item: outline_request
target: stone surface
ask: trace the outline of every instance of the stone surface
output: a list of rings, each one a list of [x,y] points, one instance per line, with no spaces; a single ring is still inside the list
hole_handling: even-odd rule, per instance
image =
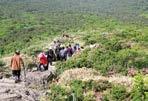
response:
[[[39,97],[42,93],[40,92],[44,92],[39,90],[40,89],[45,88],[48,84],[49,81],[52,80],[53,76],[53,73],[49,70],[47,71],[42,72],[38,71],[32,72],[27,72],[26,75],[26,79],[24,79],[24,76],[22,72],[22,82],[18,83],[15,83],[14,79],[12,77],[10,78],[4,78],[0,79],[0,101],[39,101]],[[33,89],[34,88],[36,89]]]
[[[26,85],[33,88],[45,88],[46,87],[48,82],[52,80],[53,76],[54,76],[52,72],[48,70],[49,71],[39,72],[41,71],[30,72],[26,74],[26,78],[25,82],[26,80]]]
[[[0,101],[38,101],[39,99],[39,95],[40,95],[39,91],[36,91],[25,86],[25,82],[17,83],[15,83],[13,79],[9,78],[10,79],[6,78],[4,78],[0,80]]]

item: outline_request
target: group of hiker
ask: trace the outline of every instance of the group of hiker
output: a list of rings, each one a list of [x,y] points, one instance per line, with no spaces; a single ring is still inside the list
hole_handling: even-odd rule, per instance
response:
[[[51,48],[49,48],[49,50],[45,52],[46,51],[42,51],[38,56],[39,62],[38,70],[42,71],[43,70],[48,70],[48,67],[53,64],[51,63],[54,61],[65,61],[71,57],[72,57],[73,54],[79,51],[80,51],[80,45],[76,43],[73,47],[70,43],[67,47],[66,45],[66,47],[62,46],[61,42],[58,40],[59,41],[54,41],[54,42]]]
[[[70,44],[67,46],[66,47],[62,46],[61,42],[58,40],[56,41],[54,41],[52,47],[47,50],[49,51],[44,51],[44,50],[38,54],[37,58],[38,62],[37,70],[41,71],[48,70],[48,67],[51,66],[52,66],[52,62],[55,61],[65,61],[71,57],[72,57],[73,53],[74,55],[75,53],[80,51],[80,45],[77,43],[74,45],[73,46]],[[20,77],[21,73],[21,69],[22,65],[24,68],[24,63],[22,57],[20,55],[20,51],[16,50],[18,51],[15,51],[15,55],[12,57],[11,61],[11,65],[10,65],[12,72],[12,74],[15,79],[15,83],[17,83],[21,81]]]

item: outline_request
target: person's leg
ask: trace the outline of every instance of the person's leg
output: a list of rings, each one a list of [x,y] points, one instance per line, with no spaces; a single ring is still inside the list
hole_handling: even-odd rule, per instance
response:
[[[52,65],[53,58],[49,58],[48,63],[48,65]]]
[[[60,53],[58,53],[58,60],[60,60]]]
[[[62,56],[61,59],[62,62],[64,60],[64,56]]]
[[[40,63],[37,68],[38,71],[41,71],[41,68],[42,64]]]
[[[15,82],[16,84],[18,79],[16,78],[18,78],[17,75],[17,70],[12,70],[13,77],[14,77]]]
[[[48,60],[47,67],[48,68],[49,66],[49,62]],[[49,69],[47,69],[47,70],[48,70]]]
[[[52,67],[52,61],[51,59],[50,64]]]
[[[44,70],[48,70],[48,66],[47,68],[48,65],[42,65],[44,66]]]
[[[41,72],[45,70],[45,65],[44,64],[40,64],[40,70]]]
[[[15,70],[12,70],[12,76],[15,77],[16,75]]]
[[[21,70],[18,70],[17,73],[18,79],[20,82],[21,78],[20,80]]]

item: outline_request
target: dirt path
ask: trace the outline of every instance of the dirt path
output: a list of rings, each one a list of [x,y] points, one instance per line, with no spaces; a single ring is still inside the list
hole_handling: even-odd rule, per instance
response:
[[[25,86],[25,82],[17,83],[18,84],[14,83],[14,80],[9,78],[10,79],[6,78],[4,78],[0,80],[0,101],[37,101],[38,96],[38,92],[32,89],[28,88]]]

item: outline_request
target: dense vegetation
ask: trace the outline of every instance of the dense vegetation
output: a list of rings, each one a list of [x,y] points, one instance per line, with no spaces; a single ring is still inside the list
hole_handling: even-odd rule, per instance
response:
[[[113,20],[105,21],[96,19],[93,25],[94,25],[92,29],[84,34],[82,38],[82,39],[85,43],[86,47],[88,45],[94,44],[98,45],[98,47],[91,49],[87,49],[83,51],[79,56],[79,54],[75,56],[66,62],[62,63],[59,63],[57,67],[60,67],[57,69],[62,71],[66,69],[75,68],[77,67],[80,68],[82,67],[93,68],[97,70],[101,71],[101,73],[106,74],[111,71],[117,73],[122,73],[127,74],[128,69],[131,68],[139,69],[146,68],[148,65],[148,55],[147,51],[148,45],[147,40],[148,42],[147,33],[147,27],[143,28],[137,26],[131,25],[125,25]],[[92,17],[93,20],[96,17]],[[94,31],[91,30],[94,29]]]
[[[108,1],[100,0],[92,0],[94,1],[86,0],[33,0],[1,0],[0,3],[0,28],[1,26],[0,33],[0,54],[7,54],[12,52],[16,49],[21,49],[19,50],[25,49],[25,53],[31,50],[36,50],[37,48],[41,49],[42,48],[38,46],[39,43],[46,42],[42,40],[46,40],[50,39],[46,37],[51,37],[56,34],[59,34],[64,31],[70,31],[72,30],[77,31],[81,29],[81,30],[85,30],[85,25],[91,25],[92,21],[88,21],[87,17],[89,17],[93,15],[94,14],[101,17],[108,18],[116,18],[120,20],[129,22],[133,23],[137,23],[141,25],[141,26],[146,25],[147,25],[147,0],[113,0],[106,0]],[[94,21],[97,19],[91,19]],[[26,46],[27,48],[29,50],[26,50]],[[34,44],[34,46],[31,45]]]

